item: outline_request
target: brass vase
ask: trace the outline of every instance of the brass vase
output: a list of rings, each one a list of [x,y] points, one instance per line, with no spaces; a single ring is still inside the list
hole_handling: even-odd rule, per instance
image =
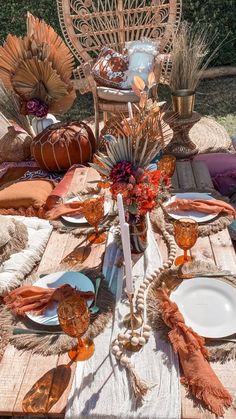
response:
[[[131,252],[134,253],[142,253],[146,250],[147,246],[147,221],[146,216],[143,216],[138,223],[129,225],[130,233]]]
[[[190,118],[192,115],[194,109],[195,97],[195,92],[187,89],[183,89],[172,92],[172,99],[173,111],[178,114],[179,118],[184,118],[182,119]]]

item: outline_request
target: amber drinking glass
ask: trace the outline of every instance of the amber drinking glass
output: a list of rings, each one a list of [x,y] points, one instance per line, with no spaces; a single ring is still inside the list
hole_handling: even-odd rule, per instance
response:
[[[67,334],[72,337],[77,337],[78,341],[77,347],[69,351],[68,354],[71,360],[76,361],[83,361],[89,359],[93,354],[95,349],[94,344],[92,340],[87,338],[82,339],[83,334],[87,331],[90,323],[90,314],[88,309],[87,304],[85,299],[77,295],[73,295],[60,302],[57,310],[58,314],[58,317],[62,330]]]
[[[175,261],[175,265],[180,265],[184,263],[188,262],[192,260],[192,257],[187,255],[187,251],[193,247],[197,240],[198,234],[198,225],[196,221],[190,218],[182,218],[174,222],[174,234],[175,240],[177,244],[180,248],[184,250],[184,255],[177,257]]]
[[[88,240],[93,243],[102,243],[106,241],[106,233],[99,233],[98,228],[98,226],[101,221],[104,217],[104,198],[102,195],[101,197],[95,198],[91,198],[84,201],[83,210],[83,214],[86,219],[90,225],[94,226],[95,230],[95,233],[88,236]]]
[[[165,175],[171,178],[173,175],[175,171],[176,163],[176,157],[172,155],[164,155],[161,159],[158,164],[158,166],[161,172]]]

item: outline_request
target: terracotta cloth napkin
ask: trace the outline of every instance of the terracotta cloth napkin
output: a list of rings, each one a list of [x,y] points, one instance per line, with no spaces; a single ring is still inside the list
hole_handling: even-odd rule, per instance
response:
[[[223,201],[214,199],[210,200],[194,200],[180,199],[176,199],[175,201],[166,206],[167,211],[168,210],[179,210],[183,211],[194,210],[205,213],[210,213],[219,214],[220,212],[224,212],[229,214],[236,218],[236,212],[234,208],[229,204]]]
[[[50,220],[54,220],[62,216],[63,215],[79,215],[82,213],[83,209],[83,202],[77,202],[79,201],[75,202],[71,202],[57,205],[52,209],[51,210],[46,212],[45,217],[46,219]]]
[[[168,335],[171,343],[175,352],[178,353],[184,376],[180,381],[186,385],[191,393],[198,399],[205,403],[208,409],[218,416],[224,415],[224,408],[229,408],[233,400],[231,396],[221,383],[208,362],[208,351],[204,346],[205,340],[186,325],[183,317],[179,310],[177,305],[169,299],[168,295],[164,289],[159,288],[157,291],[157,296],[160,301],[160,308],[164,322],[172,329]]]
[[[71,287],[69,284],[65,284],[57,288],[45,288],[34,286],[23,286],[11,292],[4,297],[4,301],[8,308],[12,310],[16,315],[22,315],[24,316],[26,312],[30,312],[34,313],[38,315],[42,314],[45,310],[56,302],[59,302],[73,294],[75,294],[86,299],[94,299],[95,295],[91,292],[83,292]]]

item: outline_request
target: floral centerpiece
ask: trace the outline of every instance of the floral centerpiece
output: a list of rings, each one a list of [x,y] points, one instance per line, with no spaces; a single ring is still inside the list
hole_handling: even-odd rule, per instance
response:
[[[122,117],[122,121],[116,124],[116,136],[109,136],[110,140],[105,142],[106,153],[98,152],[95,155],[94,163],[90,164],[101,174],[102,178],[100,185],[102,187],[109,188],[113,199],[116,200],[119,193],[123,196],[123,201],[127,220],[130,224],[131,234],[136,243],[132,243],[133,250],[139,251],[143,251],[145,246],[146,214],[154,209],[160,202],[168,190],[169,179],[158,170],[151,171],[148,167],[151,162],[160,151],[171,138],[172,133],[169,127],[163,120],[163,114],[160,108],[160,104],[148,98],[148,90],[152,87],[154,80],[152,73],[149,76],[147,90],[143,81],[136,75],[133,88],[140,98],[139,105],[130,110],[129,118]]]

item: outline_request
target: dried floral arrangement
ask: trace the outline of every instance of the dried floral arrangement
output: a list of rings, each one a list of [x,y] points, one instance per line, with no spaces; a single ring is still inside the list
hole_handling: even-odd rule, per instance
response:
[[[27,16],[27,35],[22,38],[9,34],[4,45],[0,47],[0,79],[4,84],[6,89],[10,90],[16,97],[20,104],[20,113],[24,115],[31,115],[39,117],[44,117],[49,112],[57,114],[66,112],[72,105],[76,96],[74,89],[70,80],[72,74],[74,63],[74,59],[72,54],[64,42],[49,25],[28,13]]]
[[[129,223],[137,223],[146,213],[151,211],[156,207],[167,191],[169,183],[169,179],[161,174],[160,170],[150,171],[147,167],[151,162],[170,140],[172,136],[172,132],[167,123],[163,121],[163,114],[158,103],[148,98],[148,91],[152,86],[154,82],[154,74],[149,74],[147,90],[145,84],[139,76],[134,77],[134,82],[133,89],[140,98],[139,105],[133,105],[134,108],[130,109],[130,117],[126,118],[122,115],[122,122],[118,122],[114,124],[117,134],[116,136],[110,136],[110,140],[105,142],[106,151],[105,153],[98,151],[94,157],[94,163],[89,164],[96,169],[102,176],[101,187],[109,188],[113,198],[116,199],[118,193],[122,193],[124,205]]]
[[[213,35],[209,34],[209,28],[203,27],[192,27],[184,21],[180,26],[179,30],[173,38],[173,45],[171,55],[172,68],[171,71],[169,84],[172,92],[176,92],[177,90],[188,89],[194,93],[201,77],[202,72],[207,68],[210,62],[214,57],[218,51],[221,45],[220,43],[210,54],[209,52],[217,34]]]

